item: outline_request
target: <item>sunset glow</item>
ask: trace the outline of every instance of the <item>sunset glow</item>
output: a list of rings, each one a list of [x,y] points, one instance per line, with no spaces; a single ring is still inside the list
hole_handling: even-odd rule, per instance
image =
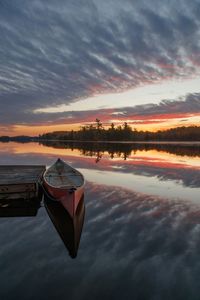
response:
[[[167,115],[160,116],[149,116],[148,118],[144,117],[140,119],[140,117],[135,118],[131,119],[121,118],[119,117],[118,119],[114,118],[110,120],[104,117],[103,122],[105,128],[109,127],[108,123],[114,122],[115,126],[121,125],[126,121],[133,129],[142,130],[146,131],[147,130],[151,131],[164,130],[181,126],[191,126],[193,125],[200,126],[200,114],[197,114],[197,116],[188,116],[188,114],[182,115],[178,119],[177,116],[172,114],[171,116]],[[85,124],[90,124],[88,123],[94,124],[94,120],[92,117],[89,119],[87,119],[87,122],[83,120],[83,123],[70,123],[50,125],[48,123],[45,125],[16,125],[9,128],[9,125],[6,129],[6,132],[3,128],[0,134],[5,135],[15,136],[18,135],[23,135],[36,136],[40,134],[57,131],[65,131],[78,130]]]

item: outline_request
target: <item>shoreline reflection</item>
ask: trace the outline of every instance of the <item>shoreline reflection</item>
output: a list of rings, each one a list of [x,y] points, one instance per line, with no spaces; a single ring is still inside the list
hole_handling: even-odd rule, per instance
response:
[[[85,142],[74,142],[56,141],[52,141],[40,141],[39,144],[49,147],[52,147],[58,149],[63,149],[80,150],[80,153],[84,156],[94,156],[101,157],[103,152],[107,152],[112,160],[115,156],[120,157],[126,160],[132,153],[137,154],[137,152],[144,151],[146,152],[154,150],[158,152],[163,152],[180,156],[200,157],[200,144],[195,145],[194,143],[183,144],[163,143],[165,144],[151,143],[109,143],[103,143],[105,142],[99,143],[95,142],[91,143]]]
[[[46,141],[48,146],[33,142],[24,144],[12,142],[6,143],[0,143],[0,163],[5,164],[28,164],[30,163],[51,165],[55,158],[59,157],[66,161],[75,168],[82,172],[86,180],[92,182],[96,182],[102,184],[119,186],[127,188],[137,192],[142,192],[156,196],[160,196],[164,195],[168,197],[176,198],[191,199],[196,202],[199,198],[200,176],[200,144],[190,144],[168,145],[164,144],[160,145],[156,144],[124,144],[86,143],[70,143],[51,141]],[[175,153],[167,153],[168,150]]]

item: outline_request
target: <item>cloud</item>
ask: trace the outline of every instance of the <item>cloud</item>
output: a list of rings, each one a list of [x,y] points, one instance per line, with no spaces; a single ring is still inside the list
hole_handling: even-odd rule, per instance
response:
[[[78,1],[64,0],[52,1],[31,1],[20,0],[16,2],[10,1],[0,1],[0,42],[1,46],[0,53],[0,115],[1,123],[20,122],[38,121],[36,116],[31,112],[35,109],[70,103],[90,96],[97,93],[117,92],[132,88],[146,82],[153,82],[173,77],[178,78],[188,76],[198,71],[199,54],[199,22],[196,13],[199,9],[199,5],[196,1],[190,4],[186,1],[181,1],[178,7],[171,0],[167,5],[155,0],[150,5],[143,1],[135,1],[133,6],[132,1],[128,0],[124,2],[108,0],[100,3],[96,0],[85,3]]]
[[[126,121],[130,124],[140,125],[141,124],[158,124],[170,120],[187,118],[200,115],[200,93],[190,94],[183,98],[172,100],[164,100],[157,104],[152,104],[138,105],[131,107],[126,107],[107,109],[63,112],[59,113],[37,113],[16,111],[15,118],[10,120],[7,114],[2,115],[0,122],[2,124],[8,124],[35,125],[42,124],[46,125],[65,124],[72,124],[79,123],[86,124],[89,122],[93,122],[97,118],[101,120],[105,124],[109,125],[109,122]]]
[[[185,99],[182,98],[177,100],[164,100],[157,104],[138,105],[134,107],[128,108],[120,109],[119,119],[136,119],[141,120],[144,124],[147,122],[152,121],[152,123],[171,119],[182,118],[200,115],[200,94],[196,93],[197,94],[190,94],[185,97]]]

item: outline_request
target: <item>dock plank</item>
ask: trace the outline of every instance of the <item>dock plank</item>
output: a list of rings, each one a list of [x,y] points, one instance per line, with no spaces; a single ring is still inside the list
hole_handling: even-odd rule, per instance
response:
[[[35,191],[36,187],[35,188],[35,183],[30,183],[28,184],[16,184],[4,185],[0,185],[0,194],[4,194],[9,192],[10,193],[15,193],[26,192],[30,192]]]
[[[38,196],[39,188],[38,184],[40,179],[42,175],[46,169],[46,166],[40,165],[13,165],[15,166],[8,165],[0,166],[0,200],[7,199],[30,199]]]
[[[32,165],[34,166],[26,165],[18,165],[12,166],[8,165],[10,166],[0,166],[0,185],[18,184],[35,183],[42,175],[46,168],[46,166],[38,166]]]

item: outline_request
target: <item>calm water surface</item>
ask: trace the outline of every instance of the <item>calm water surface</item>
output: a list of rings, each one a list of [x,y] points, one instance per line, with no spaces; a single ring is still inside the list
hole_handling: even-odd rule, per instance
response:
[[[86,215],[77,258],[72,260],[50,220],[44,207],[39,208],[36,217],[6,218],[0,218],[0,299],[111,299],[185,299],[191,300],[199,299],[200,291],[200,145],[109,145],[49,143],[42,144],[34,143],[0,143],[0,164],[45,164],[49,166],[59,157],[63,159],[82,172],[86,180],[85,197]]]

